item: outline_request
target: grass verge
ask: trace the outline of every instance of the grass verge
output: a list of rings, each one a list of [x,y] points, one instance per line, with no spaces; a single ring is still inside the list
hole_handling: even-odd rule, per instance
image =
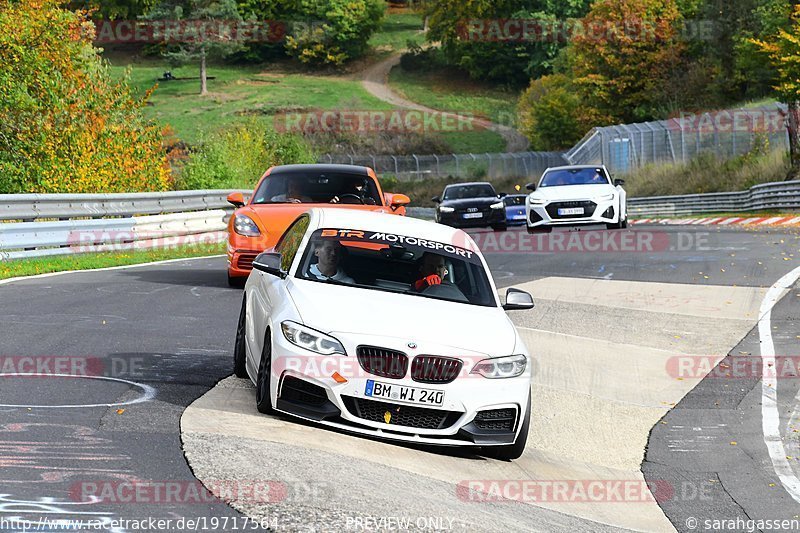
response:
[[[132,265],[167,260],[225,254],[226,243],[185,246],[172,248],[113,252],[93,253],[14,260],[0,260],[0,279],[6,279],[48,273],[76,270],[90,270],[109,267]]]

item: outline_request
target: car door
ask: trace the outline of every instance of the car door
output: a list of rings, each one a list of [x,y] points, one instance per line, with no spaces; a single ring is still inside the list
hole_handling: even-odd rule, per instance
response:
[[[265,339],[265,332],[270,325],[272,316],[279,316],[281,308],[289,302],[289,298],[286,286],[287,280],[277,276],[254,270],[253,275],[259,275],[258,283],[253,284],[253,289],[248,296],[247,301],[250,307],[248,315],[251,319],[247,326],[248,339],[253,357],[253,368],[257,370]],[[282,255],[281,269],[288,272],[298,251],[309,225],[309,215],[302,215],[289,227],[280,239],[274,250]]]

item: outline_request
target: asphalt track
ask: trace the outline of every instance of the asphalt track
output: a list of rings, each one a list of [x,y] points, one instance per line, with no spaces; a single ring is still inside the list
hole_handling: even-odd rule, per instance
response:
[[[622,250],[550,249],[551,241],[536,253],[514,244],[515,231],[487,257],[499,287],[520,286],[534,293],[537,309],[512,315],[537,361],[532,429],[526,454],[513,464],[489,460],[468,453],[394,445],[255,414],[253,390],[245,380],[230,379],[232,342],[241,294],[226,287],[222,258],[200,259],[122,269],[68,274],[17,281],[0,286],[2,376],[0,382],[0,530],[15,530],[1,520],[13,517],[71,519],[205,518],[205,529],[232,530],[232,518],[258,517],[277,530],[362,530],[407,525],[411,529],[511,531],[688,531],[687,519],[793,519],[800,509],[777,478],[761,431],[761,380],[754,378],[676,378],[669,370],[676,356],[706,357],[714,366],[727,355],[758,352],[759,307],[773,283],[798,265],[800,242],[797,232],[689,227],[639,227],[631,231],[656,233],[657,249]],[[521,501],[495,501],[458,490],[459,485],[489,480],[508,483],[570,481],[572,486],[613,480],[668,488],[659,498],[587,501],[576,498],[516,498]],[[798,290],[787,291],[771,317],[777,354],[798,354]],[[778,380],[777,398],[786,452],[797,458],[797,378]],[[25,367],[27,356],[48,368],[41,377],[7,375]],[[67,374],[86,368],[93,379],[55,376],[57,364]],[[232,506],[208,493],[198,495],[197,477]],[[150,488],[134,494],[119,489],[131,483]],[[170,495],[153,489],[170,484],[179,488]],[[158,530],[152,527],[117,527],[116,531]]]

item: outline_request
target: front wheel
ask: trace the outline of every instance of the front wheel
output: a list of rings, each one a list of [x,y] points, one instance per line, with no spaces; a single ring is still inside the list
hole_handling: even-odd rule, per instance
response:
[[[246,339],[246,299],[243,299],[242,307],[237,327],[234,349],[234,374],[239,378],[247,378],[248,376],[246,369],[246,349],[245,345]]]
[[[247,279],[246,277],[238,277],[232,276],[228,272],[227,280],[229,287],[234,288],[238,288],[240,289],[244,287]]]
[[[256,406],[258,411],[263,414],[271,414],[273,410],[271,403],[271,343],[269,329],[265,336],[257,378],[256,397]]]
[[[507,231],[508,227],[506,223],[501,224],[491,225],[492,230],[497,232],[498,231],[500,232]]]
[[[486,448],[485,454],[490,457],[502,460],[509,461],[517,459],[523,455],[526,446],[530,423],[531,405],[530,394],[527,406],[519,433],[516,440],[513,444]]]

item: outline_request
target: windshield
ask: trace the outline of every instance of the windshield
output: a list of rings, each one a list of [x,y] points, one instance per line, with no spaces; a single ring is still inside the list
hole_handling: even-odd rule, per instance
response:
[[[518,206],[524,206],[525,204],[526,195],[513,195],[507,196],[503,199],[505,207]]]
[[[332,203],[378,205],[382,204],[375,181],[368,176],[359,174],[316,172],[310,171],[306,173],[277,174],[268,176],[260,185],[254,196],[253,204],[288,203]]]
[[[378,232],[337,229],[320,229],[313,234],[304,253],[296,277],[319,282],[337,284],[482,306],[496,306],[496,301],[486,272],[478,256],[472,251],[457,246],[416,238]]]
[[[583,169],[571,169],[555,170],[547,172],[543,177],[539,186],[543,187],[573,185],[586,185],[611,184],[602,168],[585,168]]]
[[[443,196],[443,200],[453,200],[475,198],[498,196],[491,184],[485,183],[487,184],[481,184],[467,185],[447,187],[444,192]]]

